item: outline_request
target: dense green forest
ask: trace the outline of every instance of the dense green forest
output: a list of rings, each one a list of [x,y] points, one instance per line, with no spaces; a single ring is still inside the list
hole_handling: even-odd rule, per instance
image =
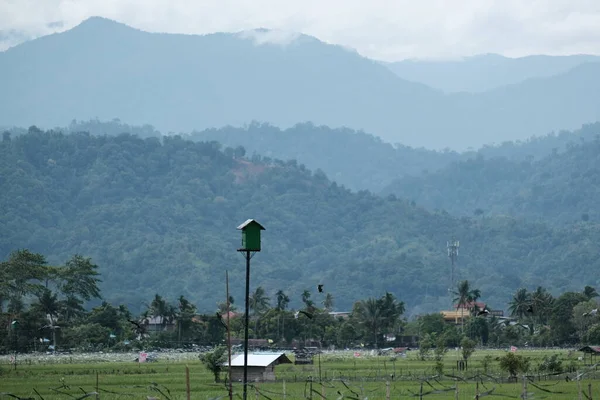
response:
[[[291,307],[300,304],[303,291],[324,284],[335,300],[335,310],[349,310],[357,299],[379,296],[387,290],[406,303],[406,316],[450,307],[450,271],[445,242],[454,236],[462,241],[456,279],[468,279],[484,293],[484,300],[494,308],[504,308],[516,288],[544,286],[552,293],[579,289],[584,285],[598,286],[595,238],[599,236],[598,226],[586,221],[563,230],[512,218],[456,218],[445,212],[429,212],[412,202],[392,196],[378,197],[364,190],[355,193],[329,180],[322,171],[312,172],[297,162],[246,156],[243,147],[222,149],[217,142],[191,142],[178,136],[142,139],[131,135],[95,136],[84,133],[43,132],[33,126],[26,134],[13,137],[6,133],[0,145],[0,257],[6,258],[13,251],[24,248],[47,255],[49,263],[59,263],[75,254],[83,254],[97,262],[104,281],[100,284],[105,300],[130,306],[134,313],[142,309],[140,301],[157,292],[169,297],[183,295],[203,310],[211,310],[224,296],[224,270],[230,270],[232,293],[238,299],[243,291],[243,259],[236,251],[242,237],[235,227],[248,218],[255,218],[267,228],[263,233],[263,251],[252,259],[252,287],[262,286],[269,297],[281,289],[289,295]]]
[[[520,218],[535,219],[554,224],[573,223],[579,221],[600,223],[600,215],[597,209],[597,200],[600,194],[600,123],[587,127],[587,131],[596,133],[593,138],[581,136],[577,142],[568,144],[563,152],[554,151],[549,155],[538,160],[531,158],[523,160],[510,159],[503,157],[493,157],[489,158],[479,155],[468,160],[456,162],[441,170],[416,177],[405,177],[396,181],[383,191],[384,195],[391,193],[412,200],[430,209],[443,209],[456,216],[478,215],[482,218],[489,215],[509,215]]]
[[[324,126],[316,126],[310,123],[297,125],[284,131],[268,124],[253,123],[245,128],[228,127],[191,132],[190,137],[194,140],[215,140],[229,147],[243,146],[250,154],[255,153],[265,156],[283,159],[295,159],[313,169],[321,169],[333,180],[355,190],[367,190],[379,192],[384,188],[388,193],[392,190],[386,187],[396,179],[402,177],[415,177],[414,181],[419,182],[419,177],[424,175],[427,182],[428,175],[459,161],[465,161],[479,157],[503,157],[516,162],[537,160],[549,155],[563,152],[569,147],[582,141],[594,140],[600,132],[600,123],[586,125],[576,131],[563,131],[516,142],[508,141],[498,144],[487,145],[477,150],[473,149],[460,153],[448,149],[444,151],[435,151],[384,142],[375,136],[359,131],[348,129],[334,129]],[[87,123],[77,128],[89,129]]]
[[[552,154],[561,153],[574,144],[595,139],[600,131],[600,123],[586,125],[576,131],[563,131],[521,141],[487,145],[477,150],[470,150],[460,153],[448,150],[441,152],[395,144],[386,143],[374,135],[345,128],[337,129],[305,123],[283,130],[266,123],[254,122],[243,128],[227,127],[182,133],[182,137],[197,141],[217,141],[225,147],[244,147],[249,157],[255,153],[269,159],[296,160],[312,170],[322,169],[330,179],[355,191],[366,190],[388,194],[394,190],[387,187],[397,178],[409,176],[415,177],[434,173],[458,161],[464,161],[482,156],[488,158],[503,157],[516,162],[538,160]],[[68,133],[88,132],[92,135],[116,135],[127,133],[144,138],[164,136],[151,125],[130,125],[119,120],[103,121],[93,119],[85,121],[73,120],[68,126],[55,129]],[[14,127],[7,130],[14,136],[27,133],[27,129]]]
[[[419,175],[425,170],[437,170],[461,158],[460,154],[452,151],[438,152],[421,148],[413,148],[399,144],[394,145],[384,142],[377,137],[363,132],[349,129],[334,129],[324,126],[316,126],[310,123],[302,124],[283,130],[268,124],[253,123],[245,128],[229,127],[192,132],[189,136],[192,140],[217,141],[228,147],[243,146],[249,154],[257,153],[264,157],[284,159],[294,159],[312,169],[321,169],[333,180],[353,190],[367,190],[378,192],[399,176],[412,175]]]

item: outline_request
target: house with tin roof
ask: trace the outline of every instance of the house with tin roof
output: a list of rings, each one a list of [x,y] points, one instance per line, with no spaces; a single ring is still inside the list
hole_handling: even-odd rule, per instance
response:
[[[252,354],[248,354],[248,381],[262,382],[265,381],[273,381],[276,379],[275,372],[275,366],[282,364],[292,364],[291,360],[283,353],[254,353]],[[244,372],[244,354],[240,354],[231,359],[231,381],[242,381]],[[228,362],[224,364],[228,367]]]

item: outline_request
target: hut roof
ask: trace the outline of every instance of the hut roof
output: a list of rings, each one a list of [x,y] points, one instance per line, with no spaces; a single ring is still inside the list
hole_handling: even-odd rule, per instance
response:
[[[581,348],[577,351],[581,351],[585,353],[600,354],[600,346],[586,346]]]
[[[253,367],[266,367],[274,363],[278,364],[287,363],[292,363],[287,356],[283,353],[262,353],[256,354],[248,354],[248,361],[247,365]],[[240,354],[233,358],[231,362],[232,367],[244,367],[244,355]]]

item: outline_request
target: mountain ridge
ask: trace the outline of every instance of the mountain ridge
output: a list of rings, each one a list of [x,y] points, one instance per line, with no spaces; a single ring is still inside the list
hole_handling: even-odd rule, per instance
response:
[[[253,121],[264,121],[284,129],[303,122],[368,131],[391,143],[399,142],[414,147],[462,149],[496,141],[515,140],[560,129],[574,129],[585,123],[600,119],[600,91],[588,90],[600,84],[600,68],[589,72],[584,86],[578,77],[548,78],[542,84],[511,87],[501,93],[465,94],[448,95],[422,84],[403,80],[383,65],[341,47],[311,40],[301,40],[287,46],[264,46],[232,34],[215,34],[206,36],[148,33],[102,19],[92,19],[71,30],[36,40],[0,53],[0,82],[6,94],[0,101],[0,125],[35,125],[43,127],[63,126],[73,119],[101,118],[108,121],[116,117],[138,125],[150,123],[163,132],[185,132],[223,126],[243,126]],[[570,89],[569,96],[562,96],[565,85]]]

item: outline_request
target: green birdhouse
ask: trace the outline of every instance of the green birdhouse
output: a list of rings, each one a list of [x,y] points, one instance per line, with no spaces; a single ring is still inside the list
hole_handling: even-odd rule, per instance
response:
[[[242,247],[238,250],[243,251],[261,251],[260,231],[266,229],[256,221],[252,219],[247,219],[244,223],[237,227],[237,229],[242,230]]]

